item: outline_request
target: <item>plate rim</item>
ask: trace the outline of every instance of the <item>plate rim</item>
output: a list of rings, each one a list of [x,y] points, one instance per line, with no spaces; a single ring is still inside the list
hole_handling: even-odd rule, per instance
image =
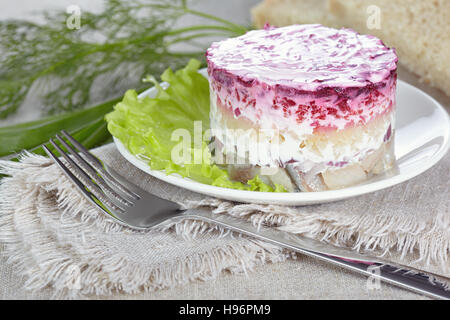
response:
[[[444,139],[442,146],[426,164],[423,168],[400,174],[370,183],[350,187],[341,189],[316,192],[298,192],[280,193],[244,190],[240,190],[209,185],[186,178],[172,174],[167,174],[161,170],[152,170],[149,165],[130,153],[120,140],[113,136],[113,140],[116,146],[123,157],[134,166],[156,178],[179,187],[195,192],[219,198],[236,201],[259,203],[281,203],[303,205],[336,201],[358,196],[388,188],[411,179],[423,173],[428,170],[440,161],[448,152],[450,145],[450,118],[446,110],[438,101],[428,94],[420,89],[404,81],[399,79],[398,83],[416,91],[418,93],[429,99],[436,109],[440,111],[445,117],[447,121],[446,132],[443,133]],[[150,88],[140,94],[139,98],[146,95],[155,88]]]

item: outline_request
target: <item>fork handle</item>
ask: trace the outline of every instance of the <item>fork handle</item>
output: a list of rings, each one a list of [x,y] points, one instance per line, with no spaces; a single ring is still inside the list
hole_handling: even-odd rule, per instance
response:
[[[197,208],[185,211],[182,217],[197,219],[225,227],[226,228],[279,246],[344,268],[364,275],[370,277],[372,282],[368,282],[368,286],[376,285],[377,279],[433,298],[443,299],[447,300],[450,299],[450,291],[446,289],[446,285],[438,281],[431,275],[401,266],[400,267],[389,264],[377,258],[353,252],[345,248],[341,248],[312,239],[299,236],[279,230],[262,226],[257,228],[250,222],[239,219],[226,215],[213,214],[211,210],[207,208]]]

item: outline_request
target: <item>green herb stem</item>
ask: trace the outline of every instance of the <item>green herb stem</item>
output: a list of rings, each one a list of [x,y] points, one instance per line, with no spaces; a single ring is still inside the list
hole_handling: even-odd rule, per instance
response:
[[[0,157],[2,157],[25,150],[34,148],[45,143],[57,133],[63,130],[71,132],[76,132],[81,129],[88,127],[93,123],[102,122],[105,114],[112,110],[112,107],[121,99],[115,99],[91,108],[55,116],[40,120],[8,127],[0,128]]]
[[[141,79],[148,75],[160,75],[168,66],[177,69],[185,65],[190,58],[202,59],[204,65],[204,50],[188,52],[177,52],[170,47],[175,44],[186,43],[194,44],[194,40],[214,36],[237,36],[246,32],[246,28],[218,17],[188,8],[185,0],[159,0],[159,3],[144,3],[148,0],[130,0],[126,2],[114,0],[105,0],[105,10],[98,13],[85,12],[82,16],[82,24],[80,30],[69,30],[65,25],[66,13],[61,11],[53,14],[45,13],[46,24],[37,24],[26,21],[0,21],[0,97],[0,118],[4,118],[18,109],[33,87],[40,94],[34,99],[41,99],[47,114],[57,114],[38,120],[0,128],[0,157],[11,156],[23,150],[31,150],[44,154],[39,147],[63,129],[68,131],[88,147],[96,146],[112,139],[106,129],[103,118],[120,99],[110,99],[126,88],[144,88]],[[102,82],[103,88],[99,88],[101,96],[95,99],[108,101],[89,108],[85,108],[91,101],[91,92],[95,81],[104,76],[107,80]],[[205,18],[208,22],[173,29],[178,19],[187,14]],[[93,42],[91,35],[102,35],[105,41]],[[139,9],[149,8],[147,15],[137,15]],[[128,73],[125,88],[121,82],[124,78],[124,72]]]
[[[233,31],[234,32],[238,34],[245,34],[248,30],[248,29],[240,25],[233,23],[229,21],[213,15],[198,11],[187,8],[185,8],[185,12],[194,15],[209,19],[215,21],[222,23],[231,27]]]

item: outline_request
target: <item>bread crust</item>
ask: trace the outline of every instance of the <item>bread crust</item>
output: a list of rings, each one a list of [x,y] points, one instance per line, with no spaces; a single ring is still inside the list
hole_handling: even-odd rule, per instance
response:
[[[265,0],[252,9],[252,18],[256,27],[261,27],[266,23],[278,26],[283,26],[292,24],[317,23],[336,28],[349,27],[361,33],[372,34],[383,40],[388,46],[396,48],[400,63],[410,71],[418,75],[422,81],[439,88],[450,96],[450,23],[450,1],[446,0],[402,0],[396,1],[386,0]],[[380,11],[379,28],[368,25],[368,18],[378,7]]]

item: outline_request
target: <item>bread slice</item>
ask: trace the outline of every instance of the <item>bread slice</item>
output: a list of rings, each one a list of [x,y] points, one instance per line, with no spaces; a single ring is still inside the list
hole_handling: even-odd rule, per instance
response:
[[[400,63],[408,69],[419,76],[421,80],[443,90],[446,94],[450,96],[450,0],[402,0],[398,1],[386,0],[265,0],[252,10],[253,21],[256,27],[261,27],[266,23],[279,26],[308,23],[318,23],[336,28],[347,27],[354,29],[361,33],[372,34],[380,38],[389,46],[396,48]],[[376,21],[376,12],[379,7],[380,19]]]

